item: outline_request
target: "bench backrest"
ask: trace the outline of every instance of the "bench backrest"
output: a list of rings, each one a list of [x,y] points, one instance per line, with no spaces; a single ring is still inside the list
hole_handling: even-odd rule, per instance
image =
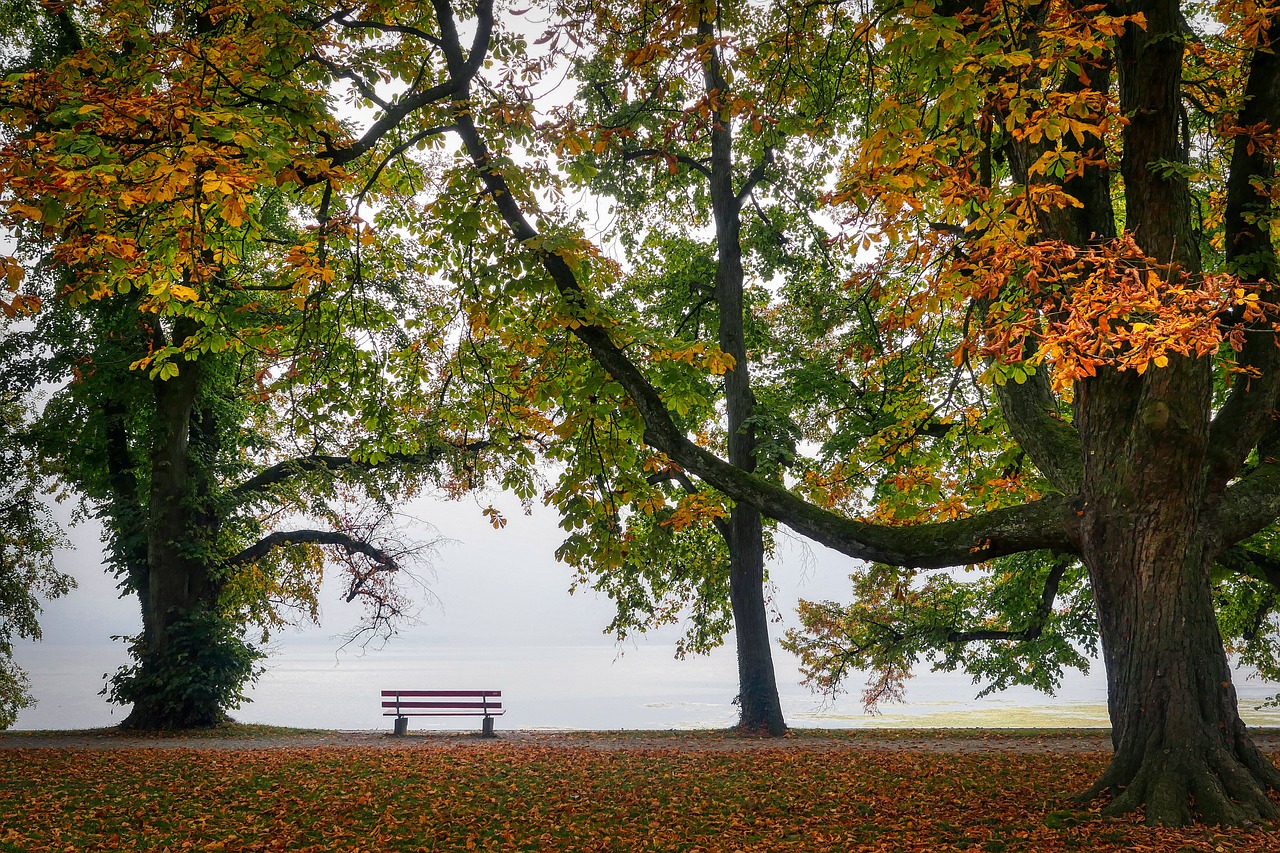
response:
[[[403,712],[414,714],[429,714],[488,715],[502,712],[501,690],[382,690],[381,694],[384,716],[399,715]]]

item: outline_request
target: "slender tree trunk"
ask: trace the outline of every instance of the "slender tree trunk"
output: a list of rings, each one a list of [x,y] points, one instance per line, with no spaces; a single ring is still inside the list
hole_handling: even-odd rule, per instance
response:
[[[773,664],[767,613],[764,598],[764,562],[761,513],[746,505],[734,506],[730,520],[731,542],[729,548],[731,555],[730,593],[737,643],[740,716],[738,726],[744,732],[780,736],[786,733],[787,727],[782,713]]]
[[[717,245],[716,299],[719,311],[719,346],[736,361],[724,376],[729,462],[745,472],[756,470],[755,400],[751,388],[745,333],[744,276],[741,241],[741,202],[733,188],[732,116],[723,108],[712,131],[710,190]],[[764,593],[763,517],[757,508],[738,502],[729,519],[730,593],[738,651],[740,727],[743,731],[780,736],[786,732],[773,666]],[[717,49],[709,46],[705,68],[707,96],[717,103],[728,96]],[[714,37],[710,21],[704,21],[700,30],[705,39]]]

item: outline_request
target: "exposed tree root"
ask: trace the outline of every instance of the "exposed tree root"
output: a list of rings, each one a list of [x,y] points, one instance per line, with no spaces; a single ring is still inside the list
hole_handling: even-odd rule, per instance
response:
[[[1280,808],[1267,796],[1268,789],[1280,790],[1280,772],[1249,742],[1240,746],[1239,755],[1216,743],[1202,743],[1190,748],[1151,750],[1138,761],[1127,761],[1119,754],[1101,778],[1077,799],[1084,802],[1107,794],[1114,797],[1103,809],[1103,815],[1114,816],[1144,809],[1147,825],[1185,826],[1198,820],[1207,824],[1240,826],[1280,820]]]

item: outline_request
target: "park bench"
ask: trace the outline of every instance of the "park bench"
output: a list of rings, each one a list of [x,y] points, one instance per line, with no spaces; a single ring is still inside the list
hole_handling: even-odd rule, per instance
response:
[[[482,737],[494,737],[493,717],[504,713],[500,690],[382,690],[383,716],[396,716],[394,734],[398,736],[407,734],[408,716],[483,716]]]

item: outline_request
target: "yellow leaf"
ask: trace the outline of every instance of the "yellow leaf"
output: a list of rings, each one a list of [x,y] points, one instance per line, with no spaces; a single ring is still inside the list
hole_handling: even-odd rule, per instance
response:
[[[31,205],[19,203],[14,203],[9,206],[10,212],[35,222],[40,222],[43,218],[43,214],[40,208]]]

